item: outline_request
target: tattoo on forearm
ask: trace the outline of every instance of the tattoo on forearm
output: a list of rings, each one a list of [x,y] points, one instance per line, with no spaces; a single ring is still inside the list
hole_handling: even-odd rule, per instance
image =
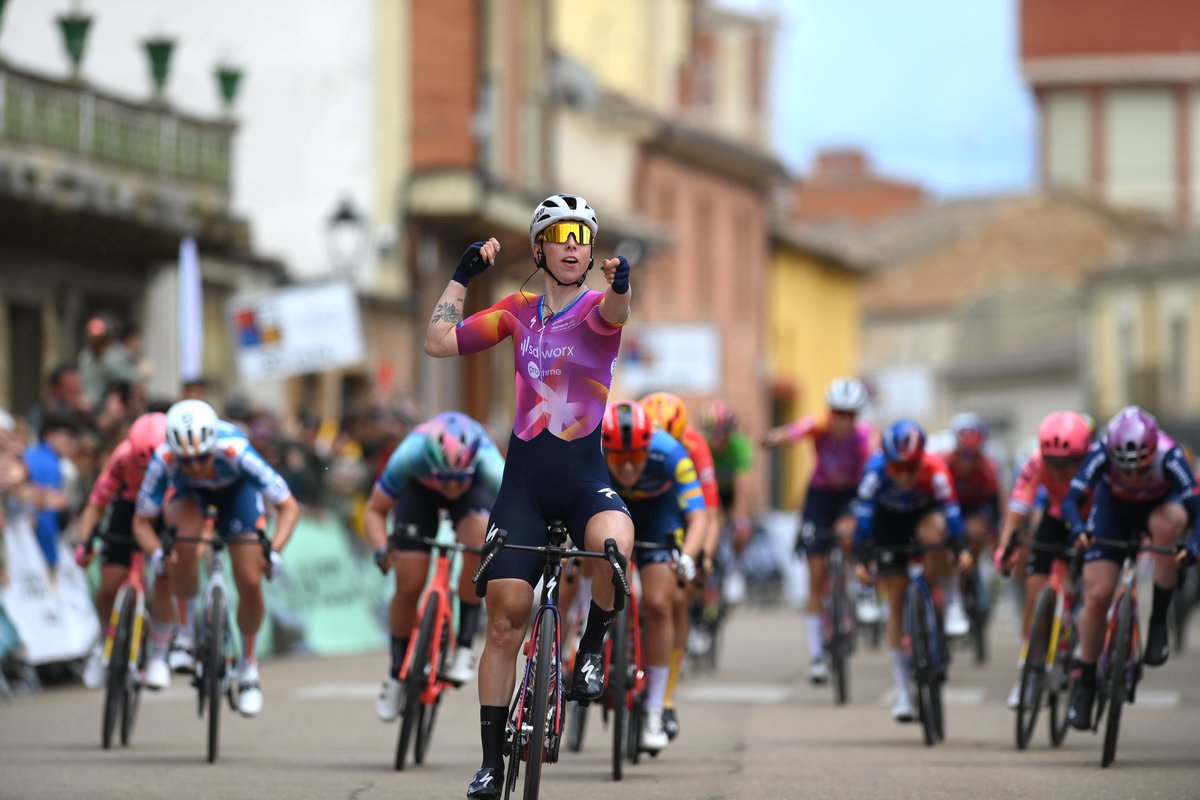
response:
[[[435,310],[431,322],[447,321],[455,325],[463,320],[462,312],[455,303],[448,302],[444,302],[439,304]]]

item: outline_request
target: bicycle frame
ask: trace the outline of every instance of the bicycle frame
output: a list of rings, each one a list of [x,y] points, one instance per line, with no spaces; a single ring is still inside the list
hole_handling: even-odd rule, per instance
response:
[[[1105,686],[1107,676],[1112,672],[1115,662],[1114,650],[1119,616],[1116,612],[1124,595],[1128,592],[1132,605],[1132,633],[1130,650],[1126,665],[1126,690],[1131,698],[1135,687],[1140,678],[1141,666],[1139,654],[1141,650],[1137,595],[1137,582],[1136,559],[1127,553],[1122,565],[1108,616],[1104,642],[1097,670],[1097,686]],[[1097,714],[1097,728],[1101,715]]]
[[[561,614],[557,604],[559,582],[562,571],[562,558],[546,558],[543,570],[542,588],[539,606],[534,615],[529,636],[523,648],[526,659],[525,669],[519,689],[510,708],[509,733],[524,761],[528,736],[533,731],[532,723],[524,719],[526,709],[524,699],[530,688],[534,674],[536,646],[545,617],[550,614],[556,624],[556,636],[552,646],[550,679],[555,703],[548,712],[554,726],[547,732],[556,738],[561,734],[563,709],[561,645]],[[557,759],[557,749],[547,746],[543,752],[543,763],[554,763]],[[551,528],[551,547],[561,546],[566,536],[555,542],[555,529]],[[551,720],[544,720],[541,724],[546,725]]]
[[[429,660],[433,666],[420,697],[421,703],[427,705],[435,703],[440,693],[451,684],[436,673],[440,660],[443,631],[449,630],[450,639],[454,640],[458,632],[453,603],[454,594],[451,589],[450,576],[455,557],[462,547],[449,545],[436,539],[425,538],[421,540],[430,546],[430,556],[434,561],[431,575],[420,595],[408,648],[398,676],[402,684],[407,682],[418,643],[420,622],[423,618],[430,602],[436,599],[439,603],[439,612],[434,622]]]
[[[128,574],[119,587],[115,596],[106,632],[103,653],[104,664],[111,663],[112,652],[121,611],[126,594],[130,591],[135,592],[134,620],[133,636],[130,643],[129,660],[130,665],[136,665],[140,657],[145,623],[145,603],[146,589],[142,573],[144,565],[143,556],[140,550],[134,550]]]

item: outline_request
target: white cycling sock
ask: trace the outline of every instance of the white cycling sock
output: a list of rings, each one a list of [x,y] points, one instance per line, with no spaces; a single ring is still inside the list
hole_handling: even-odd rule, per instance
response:
[[[176,626],[174,622],[163,622],[150,617],[149,622],[149,630],[151,643],[150,654],[152,658],[165,658],[173,637]]]
[[[663,709],[666,689],[669,677],[669,665],[649,665],[647,669],[647,698],[646,702],[647,708],[661,710]]]
[[[581,576],[578,578],[579,584],[579,588],[575,603],[576,608],[581,610],[582,615],[586,617],[587,610],[589,609],[592,598],[592,577]]]
[[[909,693],[908,676],[907,657],[905,651],[901,648],[894,648],[890,650],[893,679],[898,693],[903,693],[906,697]]]
[[[960,577],[956,574],[948,578],[943,579],[941,583],[945,605],[961,605],[962,602]]]
[[[815,660],[822,657],[823,653],[823,615],[816,613],[807,613],[805,616],[805,625],[807,637],[808,648],[811,660]]]

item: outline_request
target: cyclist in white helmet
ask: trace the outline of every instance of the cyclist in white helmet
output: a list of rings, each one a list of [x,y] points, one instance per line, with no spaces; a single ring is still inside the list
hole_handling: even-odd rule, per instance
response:
[[[810,655],[809,678],[813,684],[823,684],[829,674],[824,660],[823,633],[824,606],[828,573],[827,556],[836,538],[847,551],[854,532],[855,520],[851,504],[856,496],[859,479],[871,453],[874,433],[869,424],[856,420],[869,399],[866,388],[857,378],[847,377],[833,380],[827,387],[826,398],[828,412],[822,419],[811,414],[793,422],[767,431],[762,442],[766,448],[811,438],[814,444],[815,464],[805,497],[803,516],[796,549],[806,556],[810,578],[810,588],[806,605],[806,636]]]
[[[231,547],[228,551],[239,599],[237,617],[245,651],[235,673],[234,691],[238,709],[245,716],[256,716],[262,709],[262,697],[255,654],[256,635],[264,613],[261,577],[276,574],[283,568],[279,552],[290,537],[300,515],[300,507],[285,482],[234,426],[220,420],[210,404],[192,398],[175,403],[167,412],[166,442],[159,446],[149,464],[137,498],[133,529],[140,547],[151,556],[151,564],[159,575],[167,574],[174,596],[187,602],[199,592],[198,543],[180,541],[166,560],[153,521],[162,511],[166,525],[175,527],[180,538],[198,537],[202,531],[207,507],[216,507],[215,532],[225,540],[256,536],[265,523],[264,498],[275,506],[278,516],[268,564],[258,547]],[[175,620],[150,619],[151,649],[144,682],[153,689],[165,688],[170,679],[166,656]]]

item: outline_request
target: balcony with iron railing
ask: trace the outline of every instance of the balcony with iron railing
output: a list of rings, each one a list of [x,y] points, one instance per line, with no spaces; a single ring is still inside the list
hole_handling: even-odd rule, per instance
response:
[[[132,102],[75,80],[57,80],[12,67],[0,60],[0,193],[52,201],[64,185],[87,190],[73,193],[72,203],[98,206],[97,210],[125,211],[162,217],[184,226],[229,213],[234,123],[227,119],[206,120],[183,114],[162,102]]]

